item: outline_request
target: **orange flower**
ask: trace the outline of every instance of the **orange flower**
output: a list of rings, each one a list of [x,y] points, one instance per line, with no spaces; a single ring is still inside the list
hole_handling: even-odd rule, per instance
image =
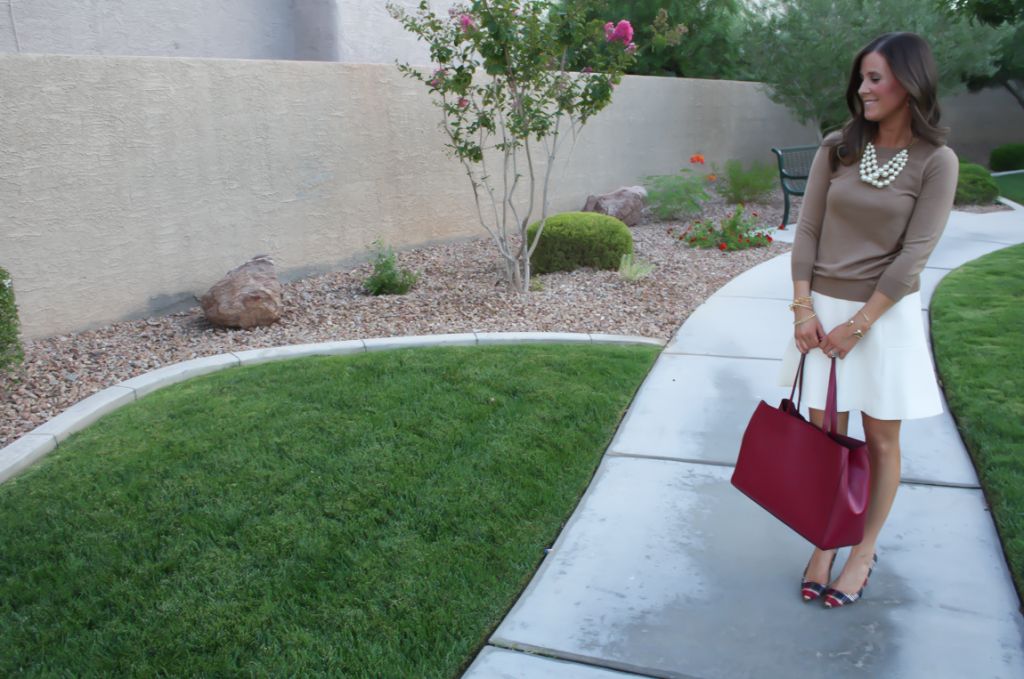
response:
[[[691,164],[698,163],[703,164],[705,163],[705,159],[702,155],[698,154],[692,156],[690,160]]]
[[[709,174],[707,177],[709,181],[714,181],[716,180],[716,176],[713,174]]]
[[[719,249],[721,250],[725,250],[727,247],[728,246],[724,243],[722,243],[719,245]]]

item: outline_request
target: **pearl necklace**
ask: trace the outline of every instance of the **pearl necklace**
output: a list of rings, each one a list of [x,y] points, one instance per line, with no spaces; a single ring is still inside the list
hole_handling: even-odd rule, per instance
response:
[[[909,157],[908,151],[916,139],[912,137],[907,147],[903,149],[891,160],[880,168],[877,163],[876,153],[873,144],[868,143],[860,163],[860,176],[861,180],[878,188],[883,188],[893,182],[905,166]]]

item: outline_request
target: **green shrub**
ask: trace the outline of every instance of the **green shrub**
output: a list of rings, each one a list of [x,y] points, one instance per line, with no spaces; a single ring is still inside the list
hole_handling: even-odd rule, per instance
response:
[[[19,329],[19,324],[12,279],[5,269],[0,268],[0,373],[5,372],[23,359],[23,351],[18,337]]]
[[[372,295],[404,294],[415,285],[419,278],[420,272],[414,273],[406,268],[399,271],[394,253],[390,245],[385,246],[381,238],[374,240],[372,248],[377,254],[372,275],[363,281],[364,288]]]
[[[647,202],[656,217],[663,220],[673,219],[679,216],[700,211],[699,201],[711,199],[704,189],[705,178],[701,175],[691,176],[685,175],[664,175],[646,176],[641,179],[648,191]],[[693,173],[688,169],[681,169],[680,173]]]
[[[596,269],[617,270],[623,254],[633,254],[632,236],[627,226],[618,219],[597,213],[569,212],[548,217],[538,243],[531,258],[531,266],[539,274],[561,271],[572,271],[580,267],[591,267]],[[528,227],[528,242],[533,244],[540,222],[536,222]]]
[[[719,181],[716,190],[721,195],[731,204],[755,202],[765,198],[779,185],[778,171],[776,167],[756,161],[752,162],[749,170],[744,170],[742,161],[731,159],[726,161],[724,170],[719,172],[716,166],[712,165],[712,173]]]
[[[984,205],[993,203],[999,194],[999,187],[986,169],[978,165],[967,163],[961,163],[954,204],[963,204]]]
[[[1024,170],[1024,143],[1013,143],[1000,146],[991,151],[989,166],[993,172],[1002,172],[1020,170]]]

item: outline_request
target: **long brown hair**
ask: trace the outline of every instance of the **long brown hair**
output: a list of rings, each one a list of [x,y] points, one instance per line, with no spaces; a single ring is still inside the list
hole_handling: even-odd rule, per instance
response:
[[[883,56],[897,81],[909,93],[909,105],[912,113],[911,130],[913,135],[936,146],[943,146],[950,129],[939,126],[940,115],[937,68],[932,51],[925,39],[915,33],[900,32],[882,34],[859,51],[853,61],[845,99],[853,117],[843,128],[841,138],[830,142],[829,158],[832,171],[837,170],[839,163],[850,165],[859,161],[867,145],[877,133],[879,124],[864,118],[864,107],[858,92],[862,82],[861,64],[865,55],[876,52]]]

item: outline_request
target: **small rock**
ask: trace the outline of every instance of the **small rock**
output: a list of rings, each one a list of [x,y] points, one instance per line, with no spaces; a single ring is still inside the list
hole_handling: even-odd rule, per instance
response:
[[[273,259],[268,255],[258,255],[248,262],[233,269],[202,298],[201,303],[211,324],[217,327],[246,329],[274,324],[280,318],[282,309],[282,288],[277,278]]]
[[[647,190],[642,186],[634,186],[630,187],[623,187],[611,193],[588,196],[583,212],[594,212],[611,216],[623,221],[627,226],[636,226],[640,221],[647,197]]]

